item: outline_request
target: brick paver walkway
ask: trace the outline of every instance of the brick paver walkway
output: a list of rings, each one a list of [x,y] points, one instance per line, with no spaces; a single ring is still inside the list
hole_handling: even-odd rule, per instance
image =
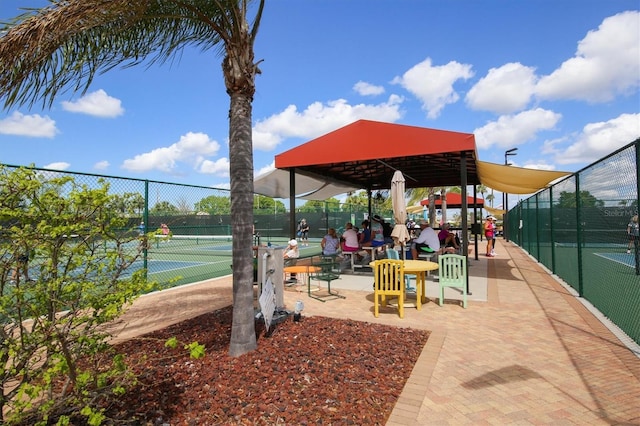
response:
[[[487,262],[487,302],[470,301],[467,309],[451,302],[442,307],[430,300],[420,311],[406,308],[404,319],[400,319],[395,310],[382,311],[379,318],[374,318],[372,292],[339,290],[347,298],[321,302],[307,297],[306,292],[285,291],[285,305],[292,308],[298,298],[305,303],[304,315],[320,315],[432,330],[431,335],[388,421],[390,425],[640,425],[640,357],[629,349],[571,294],[539,265],[515,245],[498,240],[497,246],[498,256],[470,262]],[[227,277],[142,297],[120,323],[119,334],[122,339],[231,304],[231,279]]]

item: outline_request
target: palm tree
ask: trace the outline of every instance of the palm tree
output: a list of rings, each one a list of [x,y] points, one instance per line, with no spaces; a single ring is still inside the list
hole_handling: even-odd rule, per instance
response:
[[[254,45],[264,6],[264,0],[157,0],[141,1],[119,0],[50,0],[50,6],[25,13],[0,29],[0,98],[4,98],[6,107],[26,104],[30,106],[38,102],[50,107],[58,94],[67,91],[86,93],[95,75],[119,66],[126,67],[142,64],[163,63],[177,57],[183,48],[190,45],[205,51],[215,48],[224,55],[222,66],[226,89],[230,99],[229,123],[231,207],[233,244],[233,325],[229,352],[231,356],[239,356],[256,348],[253,302],[252,239],[253,209],[252,104],[255,89],[255,76],[261,72],[254,60]],[[258,3],[251,27],[247,20],[250,4]]]

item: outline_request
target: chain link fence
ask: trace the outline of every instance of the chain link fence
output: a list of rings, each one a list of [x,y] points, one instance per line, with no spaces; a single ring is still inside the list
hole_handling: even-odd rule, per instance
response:
[[[126,205],[118,206],[115,213],[128,218],[126,227],[120,231],[137,235],[145,242],[143,260],[134,264],[130,272],[142,269],[146,271],[148,279],[159,284],[160,289],[206,280],[231,274],[232,254],[232,240],[229,190],[224,189],[100,175],[33,168],[45,179],[55,176],[70,176],[77,184],[92,188],[98,188],[101,182],[109,183],[109,194],[118,194]],[[367,216],[368,206],[328,202],[307,204],[296,212],[296,221],[305,218],[310,227],[309,236],[310,245],[301,249],[301,256],[311,256],[321,253],[320,241],[331,226],[341,233],[346,223],[351,222],[358,227]],[[291,237],[290,215],[283,202],[269,199],[270,207],[254,207],[254,244],[285,245]],[[392,211],[377,211],[381,216],[392,217]],[[18,166],[4,165],[8,169],[16,169]]]
[[[638,167],[640,163],[639,139],[554,185],[524,200],[508,212],[508,237],[519,245],[573,288],[636,342],[640,344],[640,242],[634,229],[638,219]]]

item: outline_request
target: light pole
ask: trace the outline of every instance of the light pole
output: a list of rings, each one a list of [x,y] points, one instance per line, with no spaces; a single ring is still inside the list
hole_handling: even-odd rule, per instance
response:
[[[505,241],[509,242],[508,235],[508,194],[503,192],[503,205],[505,212],[503,215],[503,233]],[[508,161],[508,157],[517,155],[517,147],[505,151],[505,163],[504,161],[505,166],[512,165]]]

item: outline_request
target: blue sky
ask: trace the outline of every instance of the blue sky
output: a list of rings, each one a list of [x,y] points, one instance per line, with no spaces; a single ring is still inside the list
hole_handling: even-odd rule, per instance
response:
[[[509,158],[514,165],[549,170],[575,171],[640,137],[640,16],[638,0],[491,0],[268,0],[255,47],[255,60],[261,60],[253,111],[254,133],[254,166],[256,175],[272,168],[275,155],[361,118],[475,134],[479,159],[503,164],[505,150],[518,147],[517,155]],[[114,69],[96,78],[85,96],[68,92],[59,97],[50,109],[20,107],[0,111],[0,162],[88,173],[229,188],[228,118],[229,98],[225,92],[220,63],[223,57],[189,48],[173,63],[151,68]],[[18,8],[44,6],[43,0],[1,0],[0,21],[19,14]]]

